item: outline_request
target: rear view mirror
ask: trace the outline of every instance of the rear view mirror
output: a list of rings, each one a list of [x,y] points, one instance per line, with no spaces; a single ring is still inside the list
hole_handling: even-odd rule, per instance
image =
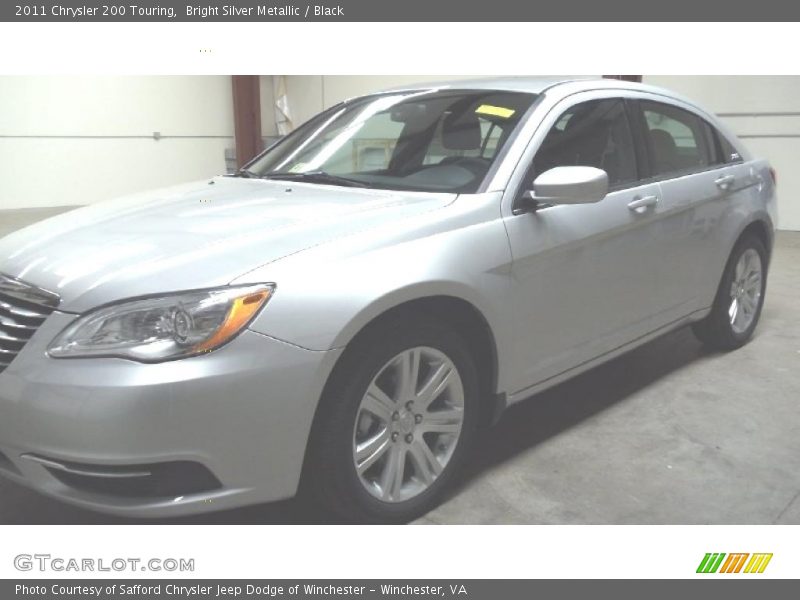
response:
[[[405,102],[407,103],[400,104],[391,108],[390,113],[391,121],[396,122],[405,123],[423,120],[427,119],[428,107],[425,103],[415,103]]]
[[[532,199],[538,202],[554,205],[563,204],[583,204],[600,202],[608,194],[608,176],[605,171],[597,168],[585,166],[560,166],[548,170],[537,177],[533,183]]]

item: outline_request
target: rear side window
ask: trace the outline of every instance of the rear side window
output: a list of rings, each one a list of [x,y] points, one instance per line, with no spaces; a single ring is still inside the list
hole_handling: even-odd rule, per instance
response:
[[[725,164],[742,162],[742,158],[738,151],[722,134],[715,130],[714,132],[718,141],[721,155],[722,162],[727,163]]]
[[[533,178],[550,169],[559,166],[591,166],[605,170],[608,174],[610,187],[619,187],[637,180],[635,153],[630,127],[623,102],[618,99],[603,99],[576,104],[565,111],[559,118],[544,140],[534,159]]]
[[[659,176],[696,171],[706,169],[714,163],[712,153],[713,149],[708,136],[704,121],[692,113],[674,106],[650,101],[642,101],[640,105],[643,113],[652,176]]]
[[[735,148],[716,128],[706,121],[703,121],[704,132],[706,136],[707,144],[710,150],[711,160],[711,164],[715,166],[734,163],[742,161],[741,156]]]

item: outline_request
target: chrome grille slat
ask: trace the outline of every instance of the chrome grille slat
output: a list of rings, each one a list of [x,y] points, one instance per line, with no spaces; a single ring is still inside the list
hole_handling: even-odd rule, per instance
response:
[[[0,302],[25,310],[38,314],[49,314],[53,309],[46,305],[33,302],[29,299],[19,298],[10,294],[4,293],[0,288]]]
[[[4,334],[0,331],[0,346],[20,346],[20,349],[28,340],[26,339],[22,339],[9,336]]]
[[[56,294],[36,287],[16,279],[0,275],[0,374],[6,369],[46,319],[58,306],[60,299]]]
[[[16,301],[31,304],[35,306],[45,307],[52,311],[58,306],[60,299],[58,295],[48,291],[40,289],[15,279],[0,275],[0,296],[10,297],[12,302]]]
[[[28,336],[29,338],[38,327],[21,323],[14,320],[11,317],[0,314],[0,332],[5,332],[14,336]]]
[[[0,300],[0,311],[1,311],[13,317],[17,317],[25,319],[38,320],[43,321],[50,313],[35,311],[12,305],[3,300]]]

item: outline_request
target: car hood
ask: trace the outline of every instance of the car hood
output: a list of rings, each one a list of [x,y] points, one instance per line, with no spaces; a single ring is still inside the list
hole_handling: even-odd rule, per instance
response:
[[[79,312],[123,298],[223,285],[253,269],[289,255],[370,228],[447,206],[456,195],[383,191],[242,178],[219,177],[212,180],[178,186],[75,210],[23,229],[0,240],[0,272],[59,294],[62,299],[61,310]]]

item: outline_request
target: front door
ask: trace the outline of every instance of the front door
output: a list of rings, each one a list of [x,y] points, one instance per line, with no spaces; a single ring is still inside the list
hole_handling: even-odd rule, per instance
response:
[[[506,224],[513,256],[513,306],[509,307],[515,317],[515,391],[544,382],[570,369],[614,350],[660,326],[653,306],[659,292],[656,272],[660,254],[660,189],[657,183],[640,184],[630,124],[624,102],[616,97],[575,103],[560,112],[536,153],[525,181],[532,181],[539,174],[555,166],[570,165],[593,166],[604,170],[609,174],[610,193],[599,203],[545,207],[507,217]]]

